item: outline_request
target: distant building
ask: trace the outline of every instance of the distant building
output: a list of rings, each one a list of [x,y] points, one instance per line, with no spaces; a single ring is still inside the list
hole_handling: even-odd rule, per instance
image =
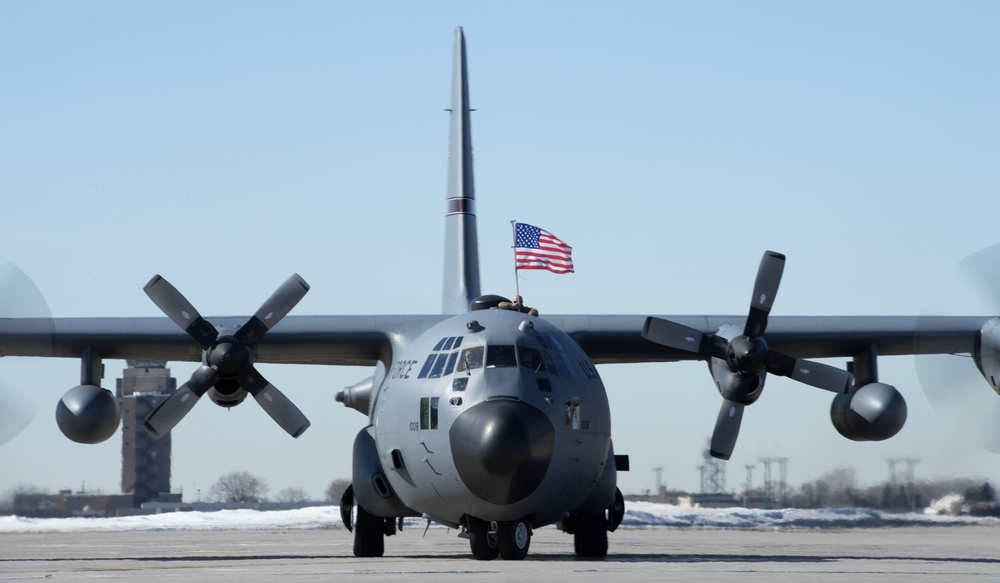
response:
[[[63,491],[58,494],[16,494],[14,500],[14,513],[20,516],[40,518],[60,518],[77,516],[92,517],[115,516],[121,511],[131,510],[134,498],[130,495],[116,495],[73,493],[69,491]]]
[[[94,494],[64,490],[56,494],[15,494],[13,513],[24,517],[112,516],[163,511],[157,504],[178,508],[181,504],[181,494],[171,494],[170,478],[171,470],[171,438],[169,433],[161,439],[154,438],[141,426],[149,414],[176,390],[176,380],[171,376],[165,362],[129,360],[121,378],[117,380],[117,395],[122,409],[122,467],[120,495]],[[154,503],[154,508],[144,509],[143,504]]]
[[[677,505],[681,507],[694,508],[727,508],[743,506],[741,502],[735,498],[732,494],[722,493],[710,493],[706,494],[702,493],[678,497]]]
[[[169,433],[160,439],[153,438],[141,425],[153,410],[176,390],[176,379],[171,376],[165,362],[129,360],[123,372],[123,378],[117,380],[117,395],[121,403],[122,415],[122,493],[134,495],[133,507],[139,507],[144,503],[156,500],[163,494],[170,493],[171,451],[171,437]]]

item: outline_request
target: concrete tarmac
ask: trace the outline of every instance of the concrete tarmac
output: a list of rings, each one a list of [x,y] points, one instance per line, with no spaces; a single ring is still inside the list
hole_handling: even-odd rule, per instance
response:
[[[153,581],[272,582],[291,583],[328,580],[429,582],[462,581],[642,582],[651,581],[937,581],[1000,580],[1000,526],[945,526],[937,527],[753,530],[648,528],[621,528],[610,536],[610,553],[604,561],[580,561],[573,556],[572,537],[550,527],[535,531],[527,560],[478,562],[472,559],[467,542],[444,528],[431,528],[424,537],[420,529],[409,529],[386,540],[386,556],[379,559],[358,559],[352,555],[352,535],[344,530],[148,531],[30,534],[0,534],[0,581]]]

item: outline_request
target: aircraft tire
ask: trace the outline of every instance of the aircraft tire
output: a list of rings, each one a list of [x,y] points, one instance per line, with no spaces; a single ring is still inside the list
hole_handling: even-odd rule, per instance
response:
[[[510,521],[505,521],[498,523],[497,538],[500,556],[506,560],[523,560],[527,555],[530,544],[531,532],[530,523],[525,519]]]
[[[577,558],[601,559],[606,557],[608,549],[608,542],[607,517],[604,511],[598,514],[582,520],[578,529],[574,534],[574,550]]]
[[[384,531],[385,519],[374,515],[366,511],[360,504],[357,508],[357,517],[354,536],[354,556],[359,557],[382,557],[384,553]]]
[[[475,559],[487,561],[496,559],[499,554],[497,536],[489,534],[490,523],[486,521],[472,517],[468,517],[471,550]]]

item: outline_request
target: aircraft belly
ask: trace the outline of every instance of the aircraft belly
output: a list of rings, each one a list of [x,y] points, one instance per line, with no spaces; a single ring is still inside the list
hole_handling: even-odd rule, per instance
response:
[[[411,470],[417,487],[413,489],[413,506],[438,521],[447,524],[457,525],[472,499],[472,495],[460,480],[450,453],[446,440],[437,439],[433,440],[422,440],[419,451],[413,447],[415,467]]]

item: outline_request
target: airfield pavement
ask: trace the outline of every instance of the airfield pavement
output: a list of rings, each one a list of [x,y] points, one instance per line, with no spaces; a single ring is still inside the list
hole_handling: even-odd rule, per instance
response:
[[[579,561],[573,555],[571,537],[550,527],[535,532],[527,560],[479,562],[471,558],[467,542],[444,528],[431,528],[424,537],[420,529],[410,529],[386,540],[386,556],[380,559],[357,559],[352,554],[352,535],[342,529],[304,530],[202,531],[181,530],[28,534],[0,534],[0,581],[202,581],[247,583],[261,581],[288,583],[337,580],[434,582],[453,581],[590,581],[632,583],[651,581],[937,581],[1000,580],[1000,526],[944,526],[934,527],[751,530],[680,528],[622,528],[611,535],[609,556],[604,561]]]

